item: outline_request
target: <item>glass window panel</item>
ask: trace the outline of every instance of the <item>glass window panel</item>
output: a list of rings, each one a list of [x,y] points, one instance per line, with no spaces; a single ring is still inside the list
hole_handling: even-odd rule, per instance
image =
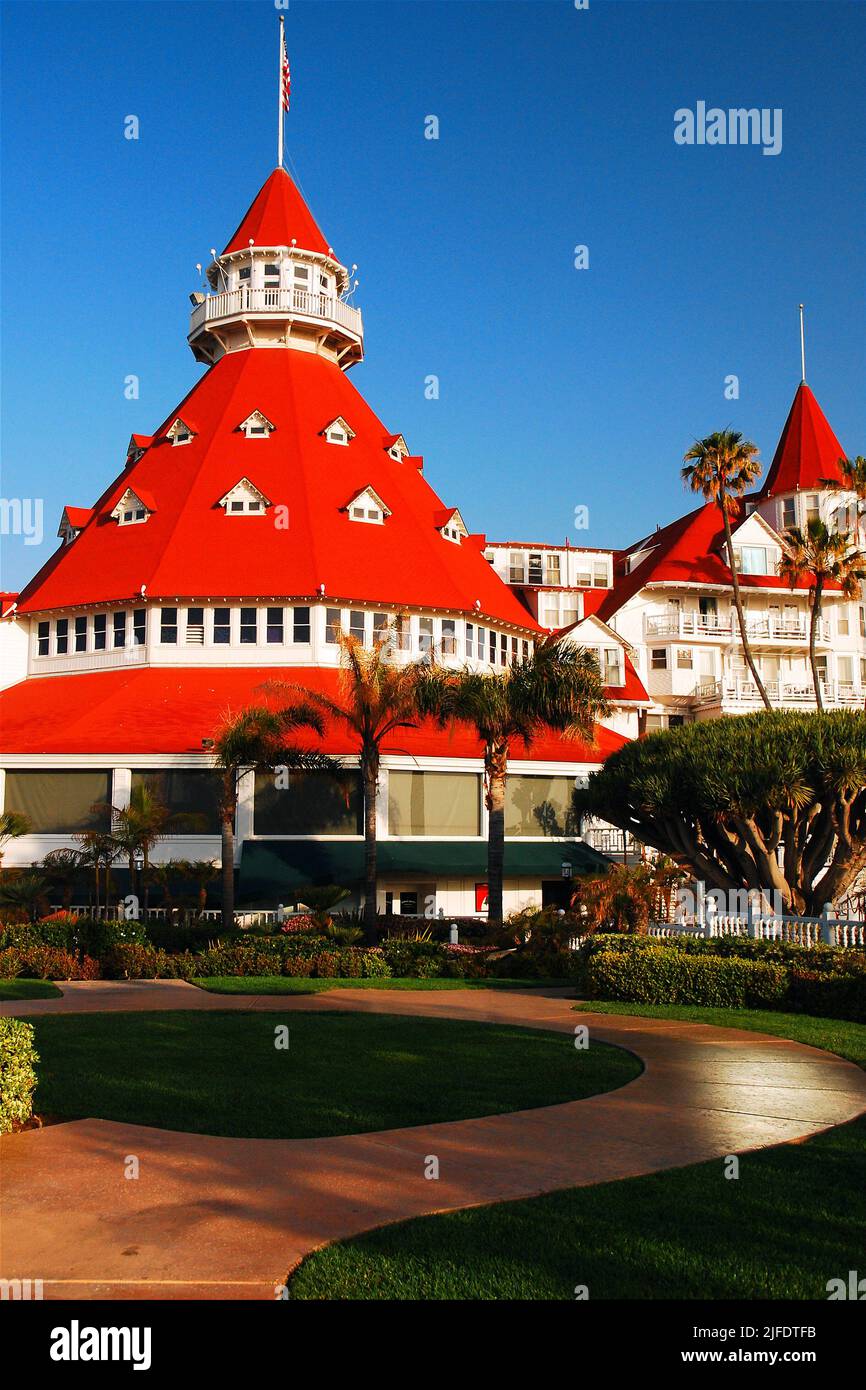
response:
[[[177,622],[178,608],[161,608],[160,641],[165,644],[176,644],[178,635]]]
[[[126,612],[115,612],[113,616],[113,644],[115,648],[121,648],[125,646],[126,636]]]
[[[220,831],[219,803],[220,799],[221,777],[219,771],[202,769],[157,769],[153,770],[132,770],[131,789],[144,786],[174,814],[194,817],[193,822],[172,828],[168,834],[214,834]]]
[[[135,645],[144,645],[146,638],[146,609],[133,610],[133,641]]]
[[[298,643],[309,644],[311,640],[310,607],[296,607],[293,611],[293,642]]]
[[[215,608],[214,613],[214,620],[213,639],[215,644],[229,644],[231,631],[231,613],[229,608]]]
[[[107,642],[107,615],[103,613],[94,615],[93,624],[93,642],[94,650],[105,650]]]
[[[254,833],[266,835],[358,835],[362,833],[362,793],[359,773],[346,773],[338,779],[326,774],[304,773],[280,775],[270,771],[256,772],[255,792]]]
[[[480,815],[480,778],[478,774],[459,774],[428,772],[390,772],[388,782],[389,833],[393,836],[477,836],[481,834]]]
[[[93,812],[93,804],[110,802],[111,774],[107,771],[27,771],[7,771],[5,809],[27,815],[33,833],[68,833],[91,829],[108,830],[110,822],[110,812]]]
[[[47,621],[43,621],[38,624],[38,634],[37,647],[38,655],[43,656],[49,655],[50,647],[50,623]]]
[[[257,609],[249,607],[242,607],[240,611],[240,643],[253,644],[257,642]]]
[[[267,608],[267,618],[266,639],[268,643],[282,644],[284,640],[284,621],[283,608]]]
[[[546,777],[512,774],[507,778],[505,805],[505,835],[512,837],[544,837],[573,835],[577,833],[577,824],[571,809],[574,780],[568,777]]]
[[[68,619],[56,619],[55,635],[56,637],[56,652],[59,654],[65,654],[68,649]]]

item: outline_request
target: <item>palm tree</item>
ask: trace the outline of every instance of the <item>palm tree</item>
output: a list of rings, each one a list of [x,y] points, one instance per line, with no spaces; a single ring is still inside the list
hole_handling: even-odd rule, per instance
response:
[[[47,905],[46,895],[48,887],[47,879],[32,871],[8,871],[0,881],[0,906],[26,911],[30,922],[35,923],[40,913]]]
[[[821,614],[823,593],[828,582],[837,585],[848,600],[857,597],[866,574],[866,553],[857,549],[849,533],[831,532],[820,518],[811,517],[803,529],[795,527],[788,530],[783,537],[784,548],[778,574],[788,581],[792,590],[808,576],[813,580],[810,597],[811,614],[809,651],[817,708],[824,708],[816,654],[817,629]]]
[[[375,945],[377,938],[377,806],[382,743],[394,731],[418,726],[419,718],[417,691],[422,667],[417,663],[398,664],[390,659],[399,623],[393,623],[368,647],[358,638],[339,629],[335,633],[341,652],[340,688],[336,699],[291,683],[267,682],[264,689],[273,695],[302,694],[325,716],[345,724],[357,742],[364,801],[365,872],[364,926],[366,942]]]
[[[501,924],[503,913],[505,798],[511,741],[521,738],[526,745],[550,729],[564,736],[594,739],[594,722],[608,710],[598,663],[592,654],[551,637],[538,643],[532,655],[523,662],[514,662],[504,672],[481,672],[465,668],[454,672],[435,666],[422,670],[417,698],[421,711],[432,713],[443,727],[456,719],[474,727],[484,746],[484,776],[485,800],[489,815],[488,850],[488,922]]]
[[[24,814],[12,811],[0,812],[0,860],[2,860],[2,852],[8,842],[13,839],[25,835],[30,831],[31,823],[28,817]]]
[[[89,830],[75,833],[73,837],[80,846],[79,857],[80,866],[93,869],[95,893],[95,910],[99,912],[102,875],[104,871],[105,907],[109,904],[111,886],[110,873],[112,865],[118,857],[117,843],[109,831]]]
[[[68,909],[71,903],[75,885],[82,863],[81,852],[64,846],[48,852],[37,867],[47,880],[52,889],[57,888],[61,891],[64,910]]]
[[[222,847],[222,925],[225,930],[232,930],[234,922],[234,825],[237,808],[239,779],[241,774],[249,769],[272,770],[281,765],[293,771],[321,771],[332,767],[331,760],[321,753],[301,750],[287,742],[288,736],[297,729],[308,728],[322,735],[323,725],[320,714],[308,705],[299,705],[294,708],[276,711],[262,706],[249,706],[236,715],[226,714],[213,739],[214,764],[222,771],[222,788],[220,804]]]
[[[866,508],[866,458],[859,456],[853,459],[843,458],[838,459],[839,479],[821,478],[821,486],[833,491],[851,492],[856,495],[858,502],[858,511],[861,515]]]
[[[117,856],[127,858],[130,877],[130,891],[135,895],[138,891],[137,857],[141,854],[145,915],[148,905],[150,884],[152,880],[150,856],[156,844],[168,834],[186,829],[192,830],[198,828],[201,818],[191,814],[172,811],[145,782],[132,788],[128,805],[115,807],[107,803],[97,803],[93,810],[111,816],[112,829],[111,833],[117,848]]]
[[[221,865],[211,860],[180,860],[171,862],[177,874],[195,883],[197,892],[196,901],[196,916],[200,916],[207,906],[207,885],[221,875]]]
[[[748,638],[733,547],[730,519],[730,500],[740,498],[757,481],[761,471],[757,446],[743,438],[741,433],[725,429],[695,442],[684,456],[681,475],[685,484],[694,492],[702,494],[707,501],[714,501],[721,511],[735,604],[745,658],[763,703],[768,710],[772,707],[754,660]]]

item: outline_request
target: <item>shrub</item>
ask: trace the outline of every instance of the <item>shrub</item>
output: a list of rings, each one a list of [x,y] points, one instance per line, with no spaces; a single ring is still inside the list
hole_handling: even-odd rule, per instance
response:
[[[649,1004],[686,1004],[716,1007],[783,1007],[788,993],[788,972],[781,963],[695,955],[658,945],[651,951],[600,951],[590,954],[583,973],[588,997],[630,1001]]]
[[[0,1133],[9,1133],[15,1124],[25,1124],[32,1114],[32,1094],[36,1084],[35,1064],[39,1059],[34,1047],[34,1030],[32,1025],[19,1019],[2,1017],[0,1021]]]
[[[242,976],[271,975],[281,973],[281,958],[279,953],[256,946],[235,944],[216,946],[193,957],[196,974],[202,976]]]
[[[147,929],[144,922],[134,919],[102,920],[81,916],[74,924],[72,938],[74,948],[83,954],[101,957],[116,946],[127,944],[147,945],[148,940]]]
[[[313,966],[307,973],[320,978],[386,978],[391,976],[392,971],[382,952],[375,949],[363,950],[350,947],[342,949],[323,951],[305,964]],[[284,973],[289,974],[296,972],[284,969]]]
[[[197,958],[188,953],[170,953],[146,944],[132,942],[115,944],[105,952],[101,962],[105,977],[123,979],[188,978],[192,974],[200,973],[197,968]]]
[[[791,1009],[814,1015],[866,1023],[866,971],[861,968],[847,972],[840,970],[832,974],[794,968],[790,974],[788,1002]]]
[[[99,978],[100,972],[99,961],[86,956],[80,959],[75,955],[61,948],[37,944],[25,946],[10,946],[0,951],[0,978],[23,977],[56,980],[89,980]]]
[[[33,946],[45,945],[68,951],[74,950],[74,919],[67,918],[63,920],[43,920],[34,924],[8,924],[0,929],[0,949],[8,947],[17,947],[23,949]]]
[[[392,976],[414,978],[434,978],[444,974],[447,958],[444,946],[440,943],[427,939],[410,939],[398,937],[391,937],[384,941],[381,947],[382,954]]]

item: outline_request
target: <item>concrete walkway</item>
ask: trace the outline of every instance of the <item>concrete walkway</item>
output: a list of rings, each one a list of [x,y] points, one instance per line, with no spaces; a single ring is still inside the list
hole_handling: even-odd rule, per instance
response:
[[[569,1032],[583,1022],[594,1039],[628,1048],[645,1062],[643,1075],[619,1090],[579,1101],[492,1117],[338,1138],[284,1141],[211,1137],[87,1118],[2,1139],[0,1277],[42,1279],[46,1298],[275,1298],[275,1288],[307,1253],[324,1244],[402,1218],[630,1177],[804,1138],[866,1111],[866,1073],[827,1052],[759,1034],[686,1023],[574,1013],[563,991],[476,991],[420,992],[345,990],[310,996],[225,996],[208,994],[182,982],[65,983],[63,999],[0,1004],[0,1013],[22,1016],[99,1010],[173,1009],[335,1012],[346,1010],[489,1021]],[[137,1181],[123,1176],[128,1155],[140,1162]],[[439,1158],[439,1180],[424,1177],[429,1155]]]

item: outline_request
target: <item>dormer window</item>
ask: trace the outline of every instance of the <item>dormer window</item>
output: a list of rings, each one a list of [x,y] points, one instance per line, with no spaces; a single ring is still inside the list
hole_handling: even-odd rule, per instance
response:
[[[249,479],[243,478],[227,493],[220,499],[218,505],[223,507],[226,516],[257,515],[264,515],[271,502]]]
[[[152,441],[152,437],[140,436],[132,434],[128,445],[126,461],[128,467],[138,462],[144,454]]]
[[[409,456],[409,450],[404,437],[400,434],[387,436],[383,440],[384,447],[389,456],[398,462]]]
[[[355,496],[345,508],[351,521],[363,522],[377,524],[384,524],[385,518],[391,515],[391,511],[371,487],[367,487]]]
[[[255,410],[243,421],[238,425],[237,429],[245,434],[247,439],[267,438],[275,428],[272,422],[259,410]]]
[[[434,519],[436,526],[443,538],[453,543],[460,544],[462,538],[468,535],[468,531],[458,509],[444,509],[436,514]]]
[[[178,416],[166,432],[166,437],[171,440],[173,447],[190,443],[194,436],[194,431]]]
[[[127,525],[145,522],[150,514],[155,508],[149,500],[142,497],[132,489],[128,488],[121,497],[111,512],[111,516],[121,525]]]
[[[325,427],[322,433],[327,442],[334,444],[347,445],[355,437],[355,433],[348,424],[343,417],[338,417]]]

